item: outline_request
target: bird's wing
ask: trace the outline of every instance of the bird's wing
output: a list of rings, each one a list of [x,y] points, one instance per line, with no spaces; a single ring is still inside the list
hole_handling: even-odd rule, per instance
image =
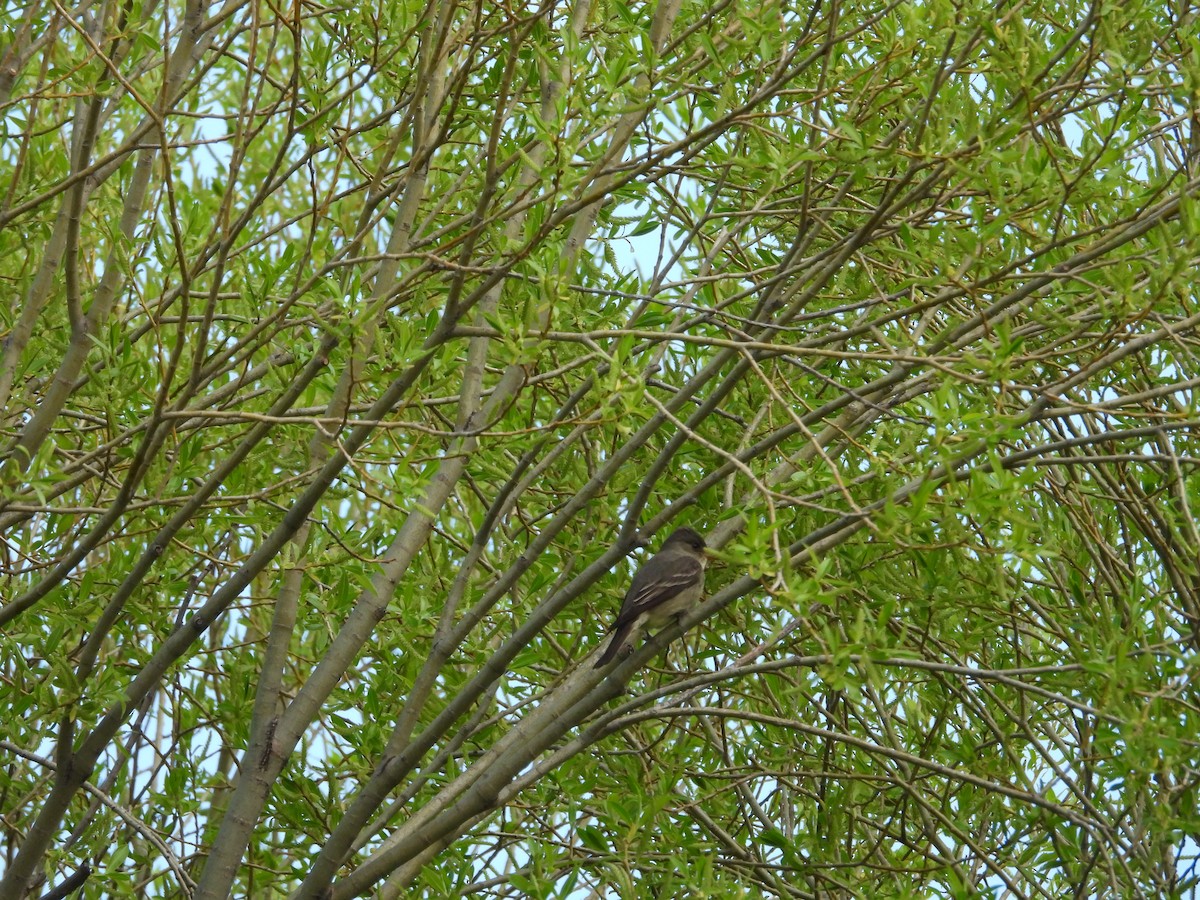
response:
[[[699,559],[686,555],[671,555],[665,558],[657,556],[648,561],[636,574],[625,597],[619,614],[613,628],[619,628],[702,581],[705,568]]]

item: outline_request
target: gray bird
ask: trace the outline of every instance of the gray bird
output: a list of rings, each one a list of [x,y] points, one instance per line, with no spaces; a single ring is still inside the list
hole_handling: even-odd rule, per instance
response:
[[[703,592],[706,544],[700,533],[685,527],[676,530],[664,542],[659,552],[646,562],[636,573],[611,630],[616,631],[607,648],[595,665],[597,669],[608,664],[618,655],[626,656],[632,649],[635,632],[640,633],[646,626],[661,627],[699,602]]]

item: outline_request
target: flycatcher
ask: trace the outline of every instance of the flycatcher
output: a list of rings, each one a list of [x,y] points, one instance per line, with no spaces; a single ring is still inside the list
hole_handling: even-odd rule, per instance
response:
[[[676,530],[664,542],[659,552],[646,562],[636,573],[611,630],[615,632],[607,648],[595,665],[597,669],[606,665],[619,655],[626,656],[632,651],[634,638],[647,626],[661,627],[699,602],[704,588],[705,541],[694,529],[684,527]]]

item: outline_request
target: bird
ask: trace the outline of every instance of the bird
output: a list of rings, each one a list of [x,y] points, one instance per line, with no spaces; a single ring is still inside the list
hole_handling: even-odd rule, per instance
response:
[[[617,617],[610,630],[615,632],[607,648],[593,668],[602,668],[619,655],[625,656],[631,651],[633,634],[646,626],[661,627],[699,602],[703,592],[706,544],[702,536],[691,528],[683,527],[674,531],[664,542],[658,553],[649,559],[635,574]]]

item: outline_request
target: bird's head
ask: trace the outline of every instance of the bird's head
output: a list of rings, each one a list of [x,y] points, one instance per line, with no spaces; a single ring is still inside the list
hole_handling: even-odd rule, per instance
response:
[[[699,554],[703,554],[707,548],[702,536],[696,531],[687,527],[683,527],[674,531],[666,540],[663,545],[663,549],[673,545],[682,545]]]

